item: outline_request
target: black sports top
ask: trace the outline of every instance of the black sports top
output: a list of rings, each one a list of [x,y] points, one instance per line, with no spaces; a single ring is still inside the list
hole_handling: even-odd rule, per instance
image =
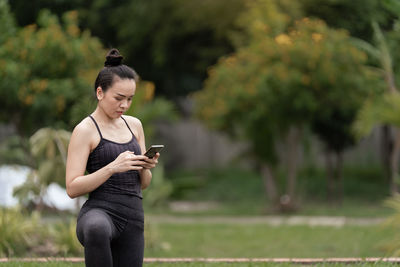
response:
[[[90,174],[102,168],[117,158],[119,154],[128,150],[133,152],[137,155],[141,155],[141,149],[134,135],[126,121],[121,115],[121,117],[124,121],[132,135],[132,139],[125,143],[119,143],[103,138],[99,127],[93,116],[88,116],[93,120],[101,138],[99,143],[95,149],[89,154],[86,169]],[[109,179],[91,193],[89,193],[89,198],[95,197],[96,193],[104,193],[121,194],[135,196],[142,198],[140,175],[139,177],[139,171],[133,170],[125,172],[113,174]]]

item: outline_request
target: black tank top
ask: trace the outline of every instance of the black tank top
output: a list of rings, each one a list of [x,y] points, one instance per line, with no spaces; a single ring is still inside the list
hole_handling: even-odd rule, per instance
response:
[[[119,154],[128,150],[133,152],[137,155],[141,155],[141,151],[140,146],[125,119],[121,116],[132,135],[132,139],[125,143],[119,143],[103,138],[99,126],[92,116],[88,116],[93,120],[101,138],[99,143],[97,146],[89,155],[86,168],[87,172],[92,173],[102,168],[117,158]],[[89,193],[89,198],[95,197],[96,194],[104,193],[121,194],[135,196],[142,198],[141,185],[139,173],[138,171],[129,171],[127,172],[113,174],[109,179],[91,193]]]

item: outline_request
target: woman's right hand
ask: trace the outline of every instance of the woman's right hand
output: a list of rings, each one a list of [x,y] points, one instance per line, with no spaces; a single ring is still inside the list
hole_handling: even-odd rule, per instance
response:
[[[125,172],[133,170],[142,170],[143,168],[142,164],[145,164],[144,159],[147,157],[140,155],[135,155],[135,153],[131,151],[126,151],[122,153],[114,160],[114,161],[110,163],[113,173],[118,173]]]

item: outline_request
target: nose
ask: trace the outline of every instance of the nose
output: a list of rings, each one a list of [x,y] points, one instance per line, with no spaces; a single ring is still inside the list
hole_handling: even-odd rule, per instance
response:
[[[128,100],[123,100],[121,103],[120,107],[123,108],[128,108],[129,107]]]

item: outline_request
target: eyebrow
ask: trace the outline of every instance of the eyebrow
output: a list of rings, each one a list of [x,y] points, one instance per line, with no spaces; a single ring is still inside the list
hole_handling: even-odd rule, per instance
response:
[[[122,97],[127,97],[127,96],[124,95],[119,93],[115,93],[118,95]],[[135,95],[132,95],[128,97],[134,97],[133,96]]]

